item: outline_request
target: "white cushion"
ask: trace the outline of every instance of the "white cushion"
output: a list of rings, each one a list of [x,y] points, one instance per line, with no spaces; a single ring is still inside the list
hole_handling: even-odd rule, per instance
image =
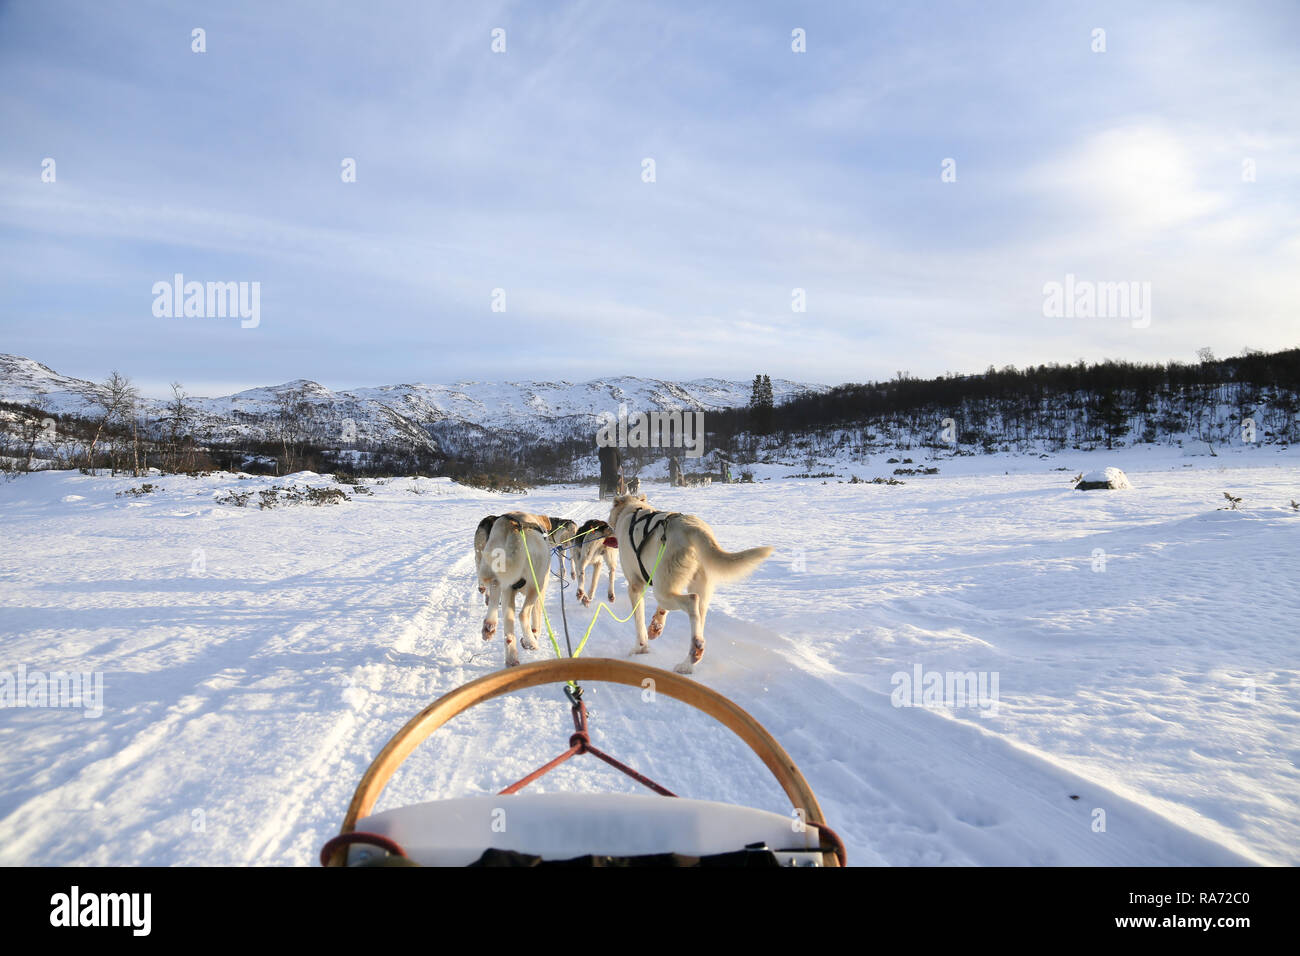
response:
[[[798,829],[796,816],[716,802],[660,796],[601,793],[539,793],[447,799],[398,808],[362,818],[355,830],[381,834],[397,842],[413,861],[426,865],[464,866],[474,862],[489,848],[511,850],[549,860],[561,860],[587,855],[631,856],[672,852],[700,856],[737,851],[760,841],[773,850],[817,851],[820,837],[812,825]],[[348,861],[356,862],[373,849],[352,847]]]

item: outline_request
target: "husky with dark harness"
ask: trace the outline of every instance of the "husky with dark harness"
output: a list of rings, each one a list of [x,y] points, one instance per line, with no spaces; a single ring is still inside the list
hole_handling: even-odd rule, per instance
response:
[[[598,519],[589,519],[577,530],[577,542],[580,556],[576,576],[578,584],[578,599],[586,606],[590,606],[603,571],[608,570],[608,581],[607,600],[612,603],[615,599],[614,575],[615,565],[614,557],[616,548],[609,543],[614,533],[607,523]],[[594,567],[590,586],[585,585],[587,567]]]
[[[565,561],[567,557],[570,577],[577,578],[577,565],[574,555],[578,553],[580,542],[578,538],[579,530],[575,520],[550,516],[546,519],[550,522],[551,529],[548,536],[559,557],[560,576],[562,580],[566,577]]]
[[[637,641],[632,653],[648,653],[648,640],[660,636],[668,610],[683,610],[691,620],[692,641],[686,659],[675,668],[679,673],[691,673],[705,652],[704,625],[715,584],[722,581],[739,579],[753,572],[772,552],[772,547],[759,547],[733,553],[722,550],[708,525],[697,516],[654,510],[644,495],[624,495],[615,499],[608,522],[614,531],[634,613]],[[648,587],[653,587],[658,606],[647,630],[642,597]]]

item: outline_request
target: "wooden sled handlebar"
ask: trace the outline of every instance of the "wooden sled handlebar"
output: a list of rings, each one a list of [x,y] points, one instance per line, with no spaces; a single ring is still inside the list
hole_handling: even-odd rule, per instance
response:
[[[419,713],[391,738],[365,772],[355,792],[342,825],[341,833],[354,832],[357,821],[369,816],[389,779],[415,748],[441,726],[469,708],[496,697],[536,686],[574,681],[606,682],[642,687],[652,680],[654,691],[687,704],[717,720],[742,739],[774,775],[794,807],[809,825],[825,825],[819,804],[808,783],[784,749],[750,714],[716,691],[673,672],[627,661],[599,658],[564,658],[526,664],[488,674],[445,694]],[[341,866],[346,849],[339,849],[330,863]]]

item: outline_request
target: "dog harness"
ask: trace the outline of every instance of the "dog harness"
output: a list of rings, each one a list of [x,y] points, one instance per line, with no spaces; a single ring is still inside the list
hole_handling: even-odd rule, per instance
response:
[[[499,517],[506,519],[516,530],[522,530],[526,529],[538,531],[543,537],[548,537],[551,532],[535,522],[515,517],[515,513],[508,513]]]
[[[570,519],[548,516],[549,521],[552,527],[548,536],[554,541],[557,546],[571,546],[578,529],[576,523]],[[557,540],[556,536],[565,531],[573,532],[567,539]]]
[[[643,559],[643,553],[645,546],[657,530],[662,542],[666,544],[666,527],[669,520],[681,514],[638,509],[633,512],[629,528],[629,541],[634,550],[641,575],[647,584],[653,584],[650,573],[646,569]],[[641,524],[641,538],[639,544],[636,537],[638,524]],[[639,517],[644,510],[644,517]],[[655,523],[656,518],[660,519]]]
[[[580,545],[585,546],[586,542],[583,539],[590,535],[592,535],[602,538],[607,538],[613,535],[613,532],[606,522],[596,519],[590,519],[577,529],[576,539]]]

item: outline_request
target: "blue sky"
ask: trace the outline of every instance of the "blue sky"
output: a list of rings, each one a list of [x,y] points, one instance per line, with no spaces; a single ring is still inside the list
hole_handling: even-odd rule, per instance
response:
[[[670,378],[775,376],[828,383],[1086,358],[1189,359],[1204,345],[1222,354],[1300,346],[1300,4],[887,3],[230,3],[0,3],[0,347],[70,374],[98,379],[116,367],[155,394],[176,378],[201,395],[307,377],[335,388],[416,381],[588,379],[630,373]],[[178,273],[190,280],[260,282],[261,324],[243,329],[237,319],[154,317],[152,286]],[[1044,317],[1044,285],[1070,274],[1083,281],[1151,283],[1150,320]],[[343,158],[356,159],[357,182],[341,181]],[[506,53],[492,53],[492,29],[505,29]],[[206,53],[191,51],[193,28],[206,31]],[[793,29],[806,31],[806,53],[791,51]],[[956,182],[940,181],[944,159],[955,159]],[[56,181],[41,182],[43,159],[55,159]],[[806,312],[791,310],[793,289],[805,289]],[[493,289],[504,289],[506,312],[492,312]],[[642,181],[644,159],[655,160],[655,182]],[[1093,52],[1095,28],[1105,29],[1105,52]]]

